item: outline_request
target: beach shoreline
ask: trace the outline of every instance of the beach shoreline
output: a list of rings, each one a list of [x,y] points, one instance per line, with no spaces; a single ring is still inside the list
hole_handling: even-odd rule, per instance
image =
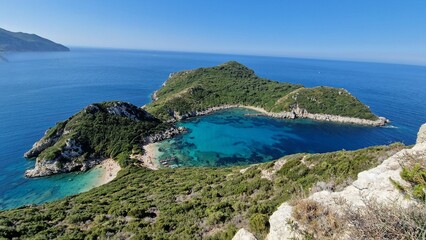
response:
[[[141,165],[149,169],[153,170],[157,170],[161,167],[158,161],[158,157],[160,153],[158,150],[158,143],[150,143],[148,144],[143,146],[144,152],[144,154],[134,154],[130,155],[130,158],[139,160],[141,163]]]
[[[115,161],[111,158],[109,158],[104,160],[94,168],[102,169],[102,173],[100,176],[96,181],[96,185],[100,186],[105,184],[115,179],[118,173],[121,169],[120,165]]]

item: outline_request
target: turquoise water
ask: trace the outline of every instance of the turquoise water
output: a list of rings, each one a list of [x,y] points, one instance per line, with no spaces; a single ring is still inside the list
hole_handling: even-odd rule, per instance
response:
[[[396,132],[396,128],[390,127],[381,128],[329,123],[320,123],[310,120],[283,120],[260,116],[250,116],[255,111],[243,109],[228,109],[206,116],[192,118],[179,124],[189,130],[188,132],[172,139],[163,141],[157,145],[160,153],[157,159],[164,164],[165,159],[171,167],[184,166],[223,166],[242,165],[270,161],[289,154],[304,152],[311,153],[327,152],[345,149],[352,150],[370,146],[383,144],[383,136],[390,135]],[[397,137],[386,139],[390,142],[398,141]]]
[[[100,185],[99,181],[104,170],[100,168],[95,168],[83,173],[71,173],[61,174],[46,178],[37,178],[30,181],[20,176],[11,176],[15,179],[9,187],[11,192],[14,194],[12,198],[6,198],[2,197],[0,200],[0,207],[5,208],[19,206],[25,204],[38,204],[58,199],[58,197],[68,196],[71,195],[89,190]],[[0,180],[2,182],[10,182],[10,179],[7,179],[8,175],[1,175]]]
[[[228,111],[190,120],[183,123],[191,132],[172,140],[168,154],[185,153],[178,160],[181,165],[226,165],[266,161],[287,154],[298,152],[322,152],[341,149],[353,149],[365,146],[401,141],[407,144],[413,144],[420,124],[426,121],[426,67],[420,66],[281,58],[146,51],[107,50],[99,49],[73,49],[65,53],[25,53],[7,54],[8,62],[0,62],[0,209],[50,201],[91,189],[99,176],[97,170],[80,174],[68,174],[36,179],[26,179],[23,174],[25,170],[34,166],[34,162],[23,158],[23,153],[42,136],[45,130],[59,121],[64,120],[90,103],[111,100],[128,101],[140,106],[149,102],[151,93],[158,89],[171,72],[215,65],[231,60],[236,60],[255,70],[258,75],[279,81],[286,81],[303,84],[308,87],[326,85],[346,88],[379,115],[385,116],[393,121],[392,126],[387,128],[375,128],[348,126],[308,121],[282,121],[259,117],[244,118],[244,111]]]

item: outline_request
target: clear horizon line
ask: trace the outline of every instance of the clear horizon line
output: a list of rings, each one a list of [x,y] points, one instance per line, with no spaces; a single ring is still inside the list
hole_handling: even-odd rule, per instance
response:
[[[72,49],[73,48],[101,49],[118,50],[141,51],[171,52],[182,53],[208,54],[225,55],[245,56],[260,57],[283,58],[290,58],[312,60],[340,61],[350,62],[373,63],[391,64],[402,65],[417,66],[422,67],[426,67],[426,63],[410,62],[399,62],[395,60],[384,60],[376,59],[354,58],[325,57],[293,55],[282,55],[260,54],[249,53],[227,52],[220,52],[198,51],[177,50],[173,49],[155,49],[139,48],[117,47],[88,46],[78,45],[73,45],[71,44],[66,46]]]

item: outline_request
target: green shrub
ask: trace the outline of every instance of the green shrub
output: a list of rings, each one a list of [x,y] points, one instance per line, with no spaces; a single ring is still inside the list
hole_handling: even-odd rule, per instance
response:
[[[423,155],[412,154],[410,155],[404,155],[400,161],[401,165],[403,166],[400,174],[402,178],[411,184],[411,188],[410,191],[413,196],[414,197],[423,201],[425,201],[426,181],[426,162]]]
[[[266,233],[269,229],[269,225],[268,216],[264,214],[254,214],[250,219],[249,221],[250,229],[255,232],[262,233]]]

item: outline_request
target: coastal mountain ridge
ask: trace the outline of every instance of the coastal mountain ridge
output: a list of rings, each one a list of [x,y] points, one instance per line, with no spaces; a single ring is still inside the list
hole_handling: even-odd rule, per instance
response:
[[[19,32],[11,32],[4,29],[0,28],[0,52],[32,52],[55,51],[70,51],[69,48],[45,38],[39,36],[35,34],[31,34]]]

